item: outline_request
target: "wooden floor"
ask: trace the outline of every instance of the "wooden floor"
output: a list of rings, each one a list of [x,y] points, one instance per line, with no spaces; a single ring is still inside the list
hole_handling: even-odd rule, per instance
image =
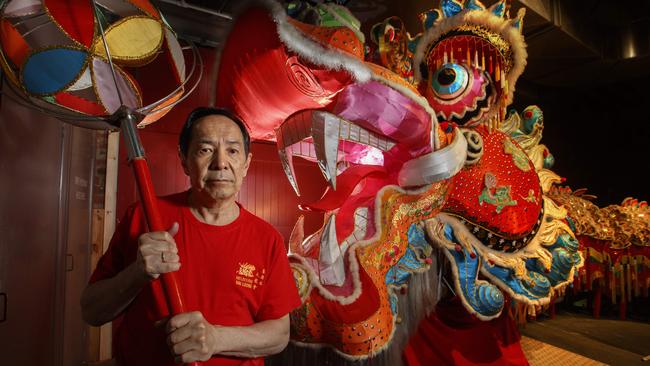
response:
[[[565,312],[559,312],[554,319],[540,319],[527,323],[520,329],[522,336],[520,343],[523,351],[528,361],[531,366],[595,366],[599,365],[622,366],[650,366],[650,322],[642,322],[629,320],[625,321],[614,319],[595,319],[588,315]],[[113,360],[104,362],[88,364],[88,366],[116,366]]]
[[[523,336],[521,337],[521,347],[528,361],[531,366],[545,366],[549,365],[562,366],[597,366],[608,365],[565,350],[537,340]]]
[[[522,347],[527,354],[531,365],[550,364],[564,364],[589,365],[604,364],[614,366],[650,366],[650,323],[631,320],[622,321],[617,319],[595,319],[589,315],[566,312],[562,312],[552,319],[548,318],[527,323],[520,330],[523,337],[540,343],[536,344],[526,344],[522,339]],[[547,354],[542,351],[538,351],[536,347],[541,347],[548,350],[548,354],[552,355],[556,353],[551,347],[563,350],[569,354],[579,355],[586,360],[593,360],[600,363],[579,363],[547,361],[536,363]]]

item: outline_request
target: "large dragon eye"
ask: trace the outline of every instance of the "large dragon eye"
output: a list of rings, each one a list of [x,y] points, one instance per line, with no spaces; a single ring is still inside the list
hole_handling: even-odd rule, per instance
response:
[[[470,76],[466,68],[461,65],[453,63],[447,63],[440,66],[432,76],[431,80],[431,84],[433,91],[437,97],[443,100],[450,100],[457,97],[467,90],[469,83]]]

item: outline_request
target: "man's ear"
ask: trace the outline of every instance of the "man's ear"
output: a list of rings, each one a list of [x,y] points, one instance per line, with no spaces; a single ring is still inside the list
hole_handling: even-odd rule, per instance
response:
[[[243,174],[244,178],[247,174],[248,169],[250,165],[252,158],[252,153],[249,152],[244,166],[244,176]]]

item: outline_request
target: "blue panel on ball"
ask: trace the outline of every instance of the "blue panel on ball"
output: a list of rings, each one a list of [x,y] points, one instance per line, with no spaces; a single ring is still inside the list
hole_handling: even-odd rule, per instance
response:
[[[48,95],[56,93],[63,90],[75,81],[79,75],[83,70],[86,63],[87,53],[80,50],[69,49],[65,48],[55,48],[34,53],[27,59],[22,71],[22,82],[26,90],[30,93],[40,95]]]

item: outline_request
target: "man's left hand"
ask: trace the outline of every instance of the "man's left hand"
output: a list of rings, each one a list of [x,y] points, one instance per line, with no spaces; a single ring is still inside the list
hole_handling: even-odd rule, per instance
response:
[[[166,326],[167,338],[167,342],[174,357],[176,362],[183,363],[187,363],[195,361],[207,361],[215,352],[217,343],[215,326],[209,323],[204,317],[202,313],[198,311],[178,314],[169,319]]]

